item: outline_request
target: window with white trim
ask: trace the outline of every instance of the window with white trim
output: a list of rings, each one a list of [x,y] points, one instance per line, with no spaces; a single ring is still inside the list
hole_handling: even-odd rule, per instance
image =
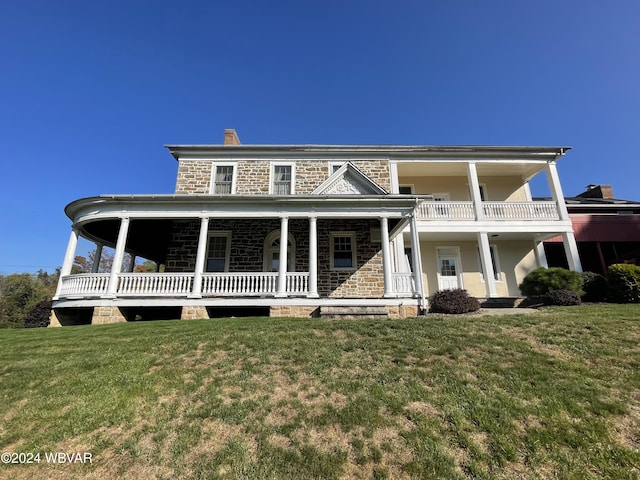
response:
[[[356,236],[355,232],[330,232],[330,247],[331,269],[338,270],[355,270],[357,265],[356,260]]]
[[[274,195],[289,195],[294,193],[295,177],[295,168],[294,164],[272,164],[271,177],[270,193]]]
[[[210,232],[208,240],[207,249],[205,271],[208,272],[227,272],[229,268],[229,264],[231,240],[231,232]]]
[[[497,251],[496,245],[492,244],[488,247],[490,248],[490,252],[492,267],[494,275],[494,279],[497,281],[501,281],[502,279],[500,271],[500,266]],[[481,280],[484,281],[484,274],[479,247],[477,251],[477,256]]]
[[[235,187],[235,166],[230,164],[225,164],[221,165],[215,165],[213,176],[212,194],[230,194],[234,193]]]

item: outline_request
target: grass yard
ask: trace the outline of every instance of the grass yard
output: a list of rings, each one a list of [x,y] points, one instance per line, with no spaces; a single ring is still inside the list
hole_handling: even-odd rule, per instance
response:
[[[135,479],[212,478],[276,479],[345,478],[539,479],[636,479],[640,477],[640,305],[586,305],[578,307],[548,308],[538,314],[497,317],[439,317],[403,320],[347,321],[266,318],[155,322],[45,329],[0,331],[0,452],[41,453],[41,463],[0,465],[0,478],[32,479],[123,478]],[[44,452],[91,452],[92,463],[54,465],[45,461]]]

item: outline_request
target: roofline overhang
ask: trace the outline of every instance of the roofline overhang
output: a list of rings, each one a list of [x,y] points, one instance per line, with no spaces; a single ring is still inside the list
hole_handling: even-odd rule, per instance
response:
[[[493,146],[469,145],[453,146],[405,145],[249,145],[217,145],[164,145],[176,160],[185,157],[240,158],[248,156],[255,158],[263,156],[270,156],[272,160],[275,153],[289,157],[351,157],[356,156],[379,157],[401,160],[405,158],[445,159],[449,158],[528,159],[532,159],[551,161],[561,157],[572,147],[568,146]]]
[[[300,212],[309,211],[315,212],[320,216],[331,214],[327,212],[343,209],[354,212],[375,209],[383,216],[386,212],[393,216],[410,213],[419,202],[432,199],[431,195],[292,195],[286,196],[264,195],[167,195],[104,195],[79,199],[68,204],[65,208],[65,214],[74,223],[91,219],[127,217],[136,218],[195,218],[205,216],[209,213],[223,210],[230,211],[236,210],[241,212],[247,217],[261,218],[266,210],[275,213],[282,211],[293,210]]]

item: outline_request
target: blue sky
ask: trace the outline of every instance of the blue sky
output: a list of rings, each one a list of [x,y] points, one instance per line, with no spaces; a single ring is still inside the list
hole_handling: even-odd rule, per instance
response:
[[[558,164],[565,195],[579,194],[588,183],[611,183],[617,198],[640,200],[638,188],[640,121],[640,3],[635,0],[607,2],[568,0],[521,2],[510,0],[330,1],[111,1],[107,2],[23,0],[0,3],[0,96],[0,136],[2,184],[0,191],[0,274],[54,268],[62,263],[71,226],[63,207],[74,199],[106,193],[173,193],[177,165],[163,144],[221,143],[224,128],[236,128],[243,143],[549,145],[574,147]],[[545,182],[534,182],[533,195],[547,195]]]

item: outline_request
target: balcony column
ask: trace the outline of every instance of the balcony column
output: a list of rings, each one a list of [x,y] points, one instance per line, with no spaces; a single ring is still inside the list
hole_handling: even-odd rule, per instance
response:
[[[103,249],[103,245],[101,244],[96,244],[96,246],[92,268],[92,273],[98,273],[99,271],[102,254]]]
[[[384,287],[384,297],[393,297],[395,292],[393,292],[391,258],[390,244],[388,226],[388,217],[380,217],[381,227],[381,236],[382,256]]]
[[[420,300],[420,308],[426,309],[424,288],[422,276],[422,264],[421,251],[416,217],[417,215],[415,208],[410,223],[410,228],[412,252],[413,271],[416,291],[415,290],[415,295],[417,295]]]
[[[121,272],[130,222],[130,218],[126,217],[121,219],[121,221],[111,272],[107,289],[107,297],[115,297],[118,285],[118,274]]]
[[[309,281],[307,298],[318,298],[319,296],[317,289],[317,217],[311,216],[309,219]]]
[[[544,243],[541,241],[534,241],[534,250],[538,268],[539,267],[548,268],[548,264],[546,254],[544,247]]]
[[[484,219],[484,214],[481,196],[476,164],[475,162],[470,162],[467,164],[468,170],[468,178],[469,186],[471,193],[476,219],[479,221]]]
[[[391,192],[393,194],[399,194],[399,188],[398,167],[398,163],[395,161],[389,161],[390,174]]]
[[[574,234],[573,232],[562,232],[563,244],[565,252],[568,262],[569,269],[572,271],[582,272],[582,268],[580,259]]]
[[[279,264],[278,272],[276,297],[287,297],[286,284],[287,265],[288,255],[288,217],[281,217],[280,239],[279,260],[278,266]]]
[[[486,289],[487,297],[498,297],[497,292],[494,271],[491,256],[491,252],[487,232],[478,232],[478,241],[480,252],[480,256],[482,267],[484,274],[484,278]]]
[[[79,235],[78,231],[75,226],[72,229],[68,243],[62,267],[60,273],[60,277],[58,283],[57,289],[53,298],[55,301],[59,297],[62,286],[62,278],[71,274],[77,246]]]
[[[195,298],[202,298],[202,275],[205,269],[206,255],[209,226],[209,218],[204,216],[201,220],[201,224],[198,243],[194,276],[192,288],[192,292],[188,297]]]
[[[557,166],[555,161],[547,162],[546,170],[546,174],[552,197],[558,208],[560,220],[569,220],[569,217],[562,190],[557,170]]]

